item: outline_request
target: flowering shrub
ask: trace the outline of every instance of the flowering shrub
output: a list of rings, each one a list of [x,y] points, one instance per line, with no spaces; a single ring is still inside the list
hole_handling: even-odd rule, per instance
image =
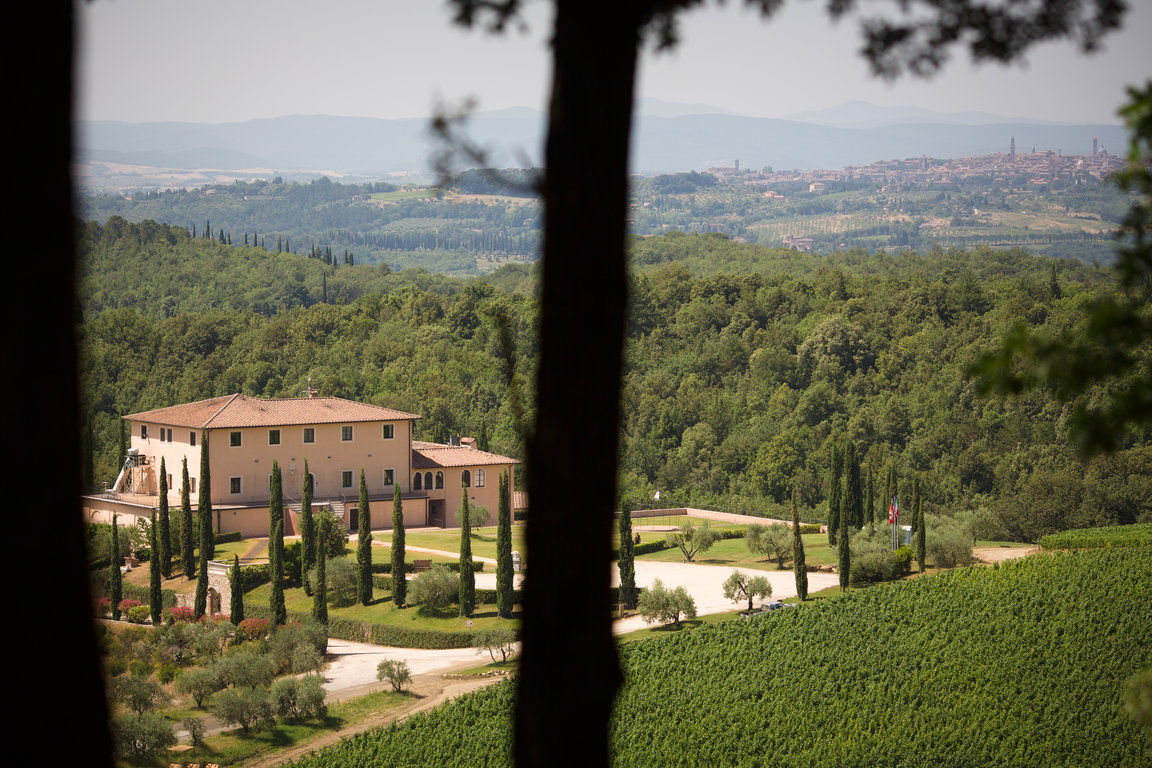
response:
[[[168,618],[170,622],[183,622],[192,623],[194,620],[193,608],[185,606],[177,606],[172,608],[168,612]]]
[[[97,615],[102,617],[109,616],[112,611],[111,600],[107,597],[103,597],[96,601],[96,611]]]
[[[122,615],[127,614],[132,609],[143,605],[142,601],[128,598],[124,598],[118,605],[118,609]]]
[[[270,623],[267,619],[252,618],[243,620],[237,627],[238,634],[242,640],[254,640],[262,638],[268,635],[270,627]]]

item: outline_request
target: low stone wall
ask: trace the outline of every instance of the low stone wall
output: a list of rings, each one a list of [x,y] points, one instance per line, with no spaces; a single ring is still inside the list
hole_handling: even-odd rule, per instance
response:
[[[670,508],[666,509],[655,509],[637,510],[631,512],[632,519],[651,517],[673,516],[682,515],[735,524],[784,524],[791,527],[791,521],[707,510],[692,508]]]

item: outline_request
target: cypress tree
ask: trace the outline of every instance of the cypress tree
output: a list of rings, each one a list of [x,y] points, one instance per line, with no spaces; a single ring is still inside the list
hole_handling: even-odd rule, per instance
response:
[[[867,498],[865,516],[867,524],[872,531],[875,527],[876,517],[874,487],[875,478],[873,469],[870,466],[868,471]]]
[[[849,522],[850,512],[846,495],[842,500],[842,505],[839,517],[838,561],[838,571],[840,588],[844,591],[848,589],[850,581],[850,549]]]
[[[194,600],[194,617],[198,620],[205,615],[207,606],[207,592],[208,588],[207,569],[208,557],[205,556],[204,539],[211,534],[205,526],[201,528],[201,546],[198,564],[197,581]]]
[[[111,563],[109,573],[109,588],[113,618],[118,621],[121,617],[119,605],[122,599],[122,575],[120,569],[121,558],[118,535],[117,517],[114,513],[112,521]]]
[[[184,457],[182,463],[181,511],[179,520],[182,564],[185,578],[191,579],[195,568],[194,553],[194,527],[190,503],[189,480],[186,457]]]
[[[635,580],[634,543],[631,520],[630,503],[622,503],[619,521],[619,534],[620,540],[618,564],[619,578],[619,600],[626,608],[635,609],[637,600],[637,593]]]
[[[460,516],[461,529],[460,560],[459,610],[461,616],[471,616],[475,606],[475,584],[472,564],[471,543],[471,532],[467,488],[465,488]]]
[[[315,587],[313,591],[313,619],[326,626],[328,622],[326,576],[326,547],[322,544],[317,547],[317,575]],[[328,524],[327,517],[321,517],[316,531],[318,541],[323,542],[327,540],[328,530]]]
[[[312,510],[313,484],[309,469],[307,460],[304,460],[304,470],[300,521],[301,529],[301,571],[300,578],[303,584],[306,595],[311,596],[312,588],[307,576],[315,564],[316,558],[316,544],[315,525]]]
[[[214,535],[212,527],[212,511],[208,434],[206,430],[202,430],[201,439],[201,456],[200,481],[198,499],[198,515],[201,532],[200,538],[202,558],[206,554],[206,559],[212,559],[214,555]]]
[[[157,535],[159,540],[159,564],[163,578],[171,578],[172,573],[171,562],[172,558],[170,516],[168,500],[168,488],[166,468],[164,457],[161,457],[159,487],[159,511],[158,518],[159,530]]]
[[[357,552],[358,574],[358,599],[364,607],[372,602],[373,592],[371,565],[372,556],[371,549],[371,534],[370,511],[364,470],[362,466],[360,476],[358,524],[358,547]]]
[[[244,619],[243,588],[243,581],[238,560],[238,555],[234,553],[234,559],[233,566],[230,573],[231,603],[231,609],[230,620],[233,625],[239,625]]]
[[[921,503],[922,501],[919,486],[919,479],[916,479],[914,487],[914,492],[915,498],[913,514],[916,525],[915,548],[915,555],[917,559],[919,573],[923,574],[925,570],[926,540],[926,528]]]
[[[830,545],[836,545],[840,523],[839,519],[842,503],[842,487],[841,478],[843,467],[842,459],[837,445],[833,442],[831,458],[831,476],[828,501],[828,537]]]
[[[278,462],[273,460],[270,493],[270,530],[269,551],[271,586],[270,608],[274,626],[281,626],[287,623],[286,611],[284,598],[283,541],[284,517],[283,508],[282,477]]]
[[[860,530],[864,522],[863,502],[860,469],[855,444],[849,440],[845,453],[845,507],[848,511],[849,516],[848,525],[851,530]]]
[[[798,597],[803,601],[807,600],[808,584],[803,541],[800,531],[800,525],[796,503],[796,493],[793,488],[791,509],[792,517],[793,549],[794,575]]]
[[[502,618],[511,618],[514,608],[514,575],[512,559],[511,504],[508,472],[499,474],[497,535],[496,539],[497,549],[497,605],[498,615]]]
[[[149,598],[151,619],[154,625],[161,623],[161,573],[160,558],[158,554],[159,545],[157,513],[153,511],[151,515],[150,534],[150,556],[149,560],[150,580],[150,594]]]
[[[398,481],[394,486],[392,526],[391,569],[393,584],[393,602],[396,607],[404,607],[406,603],[405,546],[405,535],[402,498]]]

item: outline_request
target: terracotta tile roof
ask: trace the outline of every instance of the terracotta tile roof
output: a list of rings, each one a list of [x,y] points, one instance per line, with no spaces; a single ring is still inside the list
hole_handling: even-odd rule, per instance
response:
[[[419,441],[412,441],[412,469],[428,469],[448,467],[480,466],[506,464],[519,464],[518,460],[488,452],[477,450],[464,446],[455,446]]]
[[[133,414],[123,417],[128,420],[206,429],[278,426],[399,420],[414,420],[421,417],[410,413],[335,397],[287,398],[274,399],[248,397],[240,393],[221,397]]]

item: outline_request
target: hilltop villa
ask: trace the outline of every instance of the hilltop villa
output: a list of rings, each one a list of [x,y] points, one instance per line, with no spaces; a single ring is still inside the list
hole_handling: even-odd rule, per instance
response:
[[[244,537],[268,535],[270,484],[273,460],[279,463],[286,509],[285,535],[297,534],[305,460],[313,480],[313,507],[328,506],[353,531],[358,528],[359,476],[363,468],[371,507],[371,528],[391,529],[394,486],[400,486],[405,526],[458,527],[457,513],[467,492],[470,505],[486,505],[494,517],[498,508],[498,476],[506,471],[512,481],[517,460],[477,449],[474,439],[464,437],[442,445],[412,439],[414,414],[334,397],[267,399],[235,394],[124,416],[130,427],[131,445],[123,470],[110,491],[82,497],[86,520],[108,522],[114,513],[123,518],[148,517],[158,504],[160,461],[164,458],[170,508],[179,510],[182,460],[187,459],[191,502],[195,511],[200,483],[202,429],[208,438],[213,526],[217,532],[239,531]]]

